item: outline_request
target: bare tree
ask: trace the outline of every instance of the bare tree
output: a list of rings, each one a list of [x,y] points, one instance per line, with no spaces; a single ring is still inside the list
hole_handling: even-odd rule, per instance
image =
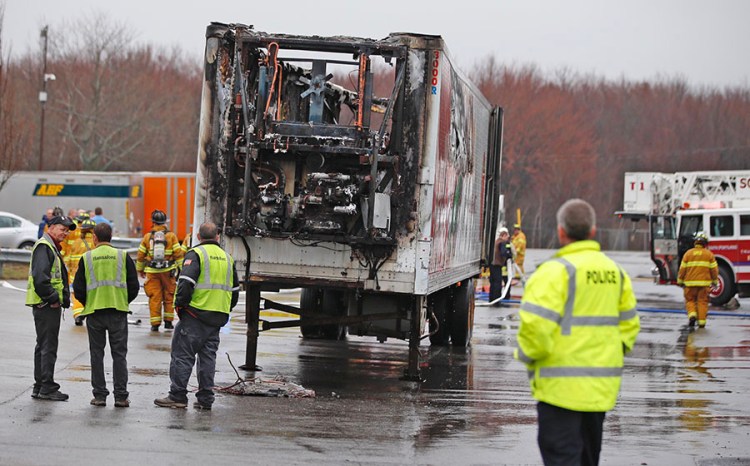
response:
[[[154,91],[143,68],[152,66],[149,48],[136,48],[133,44],[133,34],[128,26],[111,20],[101,12],[81,18],[56,30],[65,31],[52,36],[52,55],[56,65],[57,82],[59,87],[56,109],[63,114],[58,127],[61,137],[58,149],[58,167],[66,165],[66,155],[72,153],[77,159],[77,166],[71,167],[86,170],[105,170],[122,165],[145,145],[153,128],[149,124],[170,96],[169,92]]]
[[[5,7],[5,3],[0,1],[0,190],[2,190],[6,183],[18,168],[19,161],[25,157],[28,145],[24,144],[25,136],[21,122],[17,119],[14,104],[9,68],[10,54],[4,56],[2,37]]]

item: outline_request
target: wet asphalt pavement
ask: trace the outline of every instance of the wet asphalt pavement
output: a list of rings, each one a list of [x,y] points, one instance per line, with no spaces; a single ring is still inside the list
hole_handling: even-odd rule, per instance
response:
[[[152,400],[168,393],[170,331],[149,332],[146,296],[139,296],[132,310],[145,323],[130,326],[128,363],[131,408],[114,408],[111,396],[107,407],[89,406],[91,395],[88,345],[85,327],[74,327],[68,311],[61,329],[56,379],[71,397],[67,403],[32,400],[34,329],[31,313],[23,304],[25,293],[6,286],[0,288],[0,300],[4,318],[1,330],[3,370],[0,374],[0,465],[51,464],[284,464],[542,464],[536,444],[536,413],[523,366],[511,358],[518,323],[516,303],[501,308],[477,307],[473,344],[467,349],[421,347],[424,384],[398,380],[406,366],[407,342],[390,340],[382,344],[371,338],[350,337],[340,342],[301,339],[297,328],[274,330],[260,334],[258,357],[262,377],[282,376],[316,392],[316,398],[279,398],[219,394],[211,412],[157,408]],[[682,308],[681,291],[675,287],[657,287],[650,282],[648,257],[642,253],[613,253],[633,277],[641,311],[642,331],[627,361],[619,404],[606,418],[601,465],[750,465],[750,317],[750,299],[740,300],[740,309],[709,317],[708,328],[689,332],[684,314],[659,311]],[[238,379],[227,355],[236,367],[244,362],[245,340],[244,307],[242,303],[223,332],[217,364],[216,384],[227,387]],[[531,268],[552,251],[530,250],[526,264]],[[276,294],[274,301],[294,302],[296,294]],[[111,360],[107,354],[105,365],[111,390]],[[16,281],[9,284],[25,289],[25,283]],[[240,371],[241,377],[252,377],[254,373]],[[516,297],[523,291],[517,286],[512,292]],[[284,318],[274,314],[262,318]]]

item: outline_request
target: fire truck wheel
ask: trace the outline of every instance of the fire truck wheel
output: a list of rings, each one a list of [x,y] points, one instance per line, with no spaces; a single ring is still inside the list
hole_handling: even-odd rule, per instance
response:
[[[451,308],[449,304],[452,300],[450,294],[450,289],[446,288],[435,293],[430,298],[430,306],[433,316],[430,316],[429,322],[430,340],[431,345],[436,346],[444,346],[449,344],[450,331],[449,327],[448,312]]]
[[[450,326],[451,338],[453,345],[464,347],[469,344],[472,336],[475,302],[475,290],[474,279],[467,279],[454,289],[453,310]]]
[[[717,290],[710,295],[710,301],[712,305],[721,306],[729,302],[736,293],[736,285],[734,281],[733,275],[729,269],[723,265],[719,267],[719,286]]]
[[[315,313],[321,312],[322,291],[317,288],[303,288],[300,297],[300,308],[304,311]],[[303,338],[322,338],[322,330],[320,325],[301,325],[300,330]]]

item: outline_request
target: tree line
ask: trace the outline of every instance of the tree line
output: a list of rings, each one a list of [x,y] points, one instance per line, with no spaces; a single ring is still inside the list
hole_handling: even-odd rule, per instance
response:
[[[566,198],[580,197],[591,201],[596,210],[604,248],[628,247],[627,235],[603,234],[630,229],[612,214],[622,207],[623,175],[626,171],[688,171],[745,169],[750,166],[750,87],[698,88],[679,78],[655,81],[613,81],[564,69],[550,75],[531,65],[507,65],[490,54],[466,73],[493,104],[504,107],[505,117],[502,182],[508,224],[515,223],[515,211],[520,208],[530,247],[555,247],[555,211]],[[201,57],[187,57],[183,51],[135,43],[131,28],[100,13],[50,26],[47,68],[57,79],[47,85],[43,170],[164,171],[191,171],[195,169],[202,74]],[[0,171],[35,170],[39,162],[40,106],[38,99],[42,76],[42,52],[32,51],[14,60],[3,54],[0,40]],[[0,38],[2,30],[2,11],[0,7]]]

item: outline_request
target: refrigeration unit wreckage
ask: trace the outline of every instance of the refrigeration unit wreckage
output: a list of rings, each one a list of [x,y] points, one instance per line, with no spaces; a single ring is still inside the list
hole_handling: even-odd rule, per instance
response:
[[[255,370],[258,331],[299,325],[304,338],[342,339],[346,333],[409,340],[407,379],[419,380],[419,340],[428,337],[433,344],[467,345],[471,337],[474,308],[474,278],[490,260],[498,218],[502,110],[492,106],[452,64],[441,36],[395,33],[382,40],[345,37],[322,37],[263,33],[245,25],[212,23],[207,29],[194,218],[195,226],[210,219],[223,229],[222,244],[235,259],[247,293],[247,348],[244,369]],[[261,299],[260,292],[302,287],[299,308]],[[296,320],[260,322],[261,301],[264,309],[277,309],[301,316]]]

